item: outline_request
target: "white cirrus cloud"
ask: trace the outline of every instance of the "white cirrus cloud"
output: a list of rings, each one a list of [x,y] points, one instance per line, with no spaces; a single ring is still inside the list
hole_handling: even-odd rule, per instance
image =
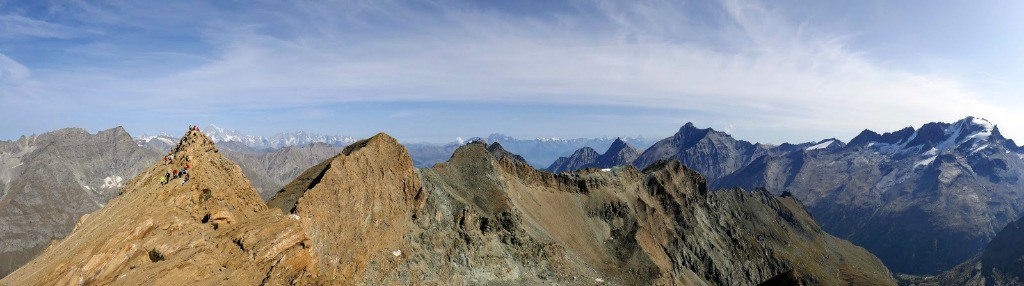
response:
[[[869,55],[847,46],[847,35],[815,30],[813,23],[797,21],[761,3],[724,0],[698,8],[677,1],[573,2],[569,9],[523,14],[462,4],[412,4],[386,1],[331,3],[314,2],[258,3],[239,10],[208,11],[194,21],[205,48],[199,63],[164,73],[130,77],[131,71],[94,68],[86,75],[75,69],[39,71],[32,77],[52,84],[52,97],[81,94],[103,97],[116,104],[131,107],[159,106],[164,98],[176,98],[210,108],[256,108],[364,101],[458,101],[606,105],[703,111],[723,122],[747,128],[759,128],[854,133],[862,128],[887,130],[934,120],[951,120],[977,114],[997,122],[1015,122],[1020,118],[976,92],[958,78],[935,72],[906,70],[876,64]],[[1001,129],[1024,136],[1024,126]],[[153,57],[144,63],[159,65],[167,59]]]

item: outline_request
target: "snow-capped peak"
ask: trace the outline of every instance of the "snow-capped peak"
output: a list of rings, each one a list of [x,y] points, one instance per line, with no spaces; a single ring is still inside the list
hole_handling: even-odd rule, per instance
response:
[[[995,144],[989,144],[990,139],[997,131],[995,125],[983,118],[967,117],[951,124],[945,123],[929,123],[916,130],[910,129],[905,134],[903,139],[888,141],[892,143],[875,142],[868,145],[874,147],[880,152],[890,154],[916,154],[927,151],[924,155],[929,156],[960,147],[966,144],[970,144],[967,150],[975,153]]]
[[[175,142],[176,139],[167,134],[153,135],[144,134],[144,135],[137,137],[133,138],[136,144],[141,147],[149,145],[152,146],[157,146],[172,147],[177,144]]]
[[[982,140],[986,140],[992,135],[995,125],[985,119],[981,118],[969,117],[970,123],[974,126],[980,127],[981,129],[972,133],[973,134],[968,135],[967,140],[977,138]]]
[[[560,141],[564,141],[564,139],[556,137],[540,137],[536,138],[537,141],[546,142]]]
[[[256,149],[278,148],[307,145],[313,143],[323,143],[338,146],[348,145],[358,140],[349,136],[316,134],[302,131],[287,133],[281,133],[268,137],[251,135],[247,135],[235,130],[228,130],[212,124],[202,131],[212,140],[217,143],[226,142],[237,142]]]
[[[979,148],[986,141],[990,138],[993,133],[995,126],[986,119],[973,117],[967,117],[951,125],[945,130],[946,140],[938,144],[936,148],[941,152],[952,148],[956,148],[963,144],[970,142],[972,143],[971,149],[975,152],[979,151],[985,147]]]

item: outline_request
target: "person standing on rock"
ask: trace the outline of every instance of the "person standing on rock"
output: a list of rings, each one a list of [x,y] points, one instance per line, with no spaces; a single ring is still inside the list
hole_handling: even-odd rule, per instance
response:
[[[184,178],[180,185],[182,185],[182,186],[187,182],[189,181],[190,177],[188,173],[185,173]]]

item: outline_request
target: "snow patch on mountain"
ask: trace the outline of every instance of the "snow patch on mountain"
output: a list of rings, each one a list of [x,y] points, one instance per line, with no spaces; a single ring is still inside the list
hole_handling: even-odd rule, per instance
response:
[[[976,147],[970,151],[971,154],[976,153],[989,147],[989,145],[987,144]]]
[[[928,159],[921,160],[915,163],[914,168],[916,168],[922,166],[927,166],[931,164],[937,157],[937,155],[934,155],[927,158]]]
[[[836,140],[830,140],[825,140],[813,146],[806,148],[807,151],[823,149],[828,147],[832,145],[832,144],[836,142]]]
[[[110,189],[122,187],[124,183],[124,179],[120,176],[109,176],[105,178],[102,186],[100,187],[103,188]]]

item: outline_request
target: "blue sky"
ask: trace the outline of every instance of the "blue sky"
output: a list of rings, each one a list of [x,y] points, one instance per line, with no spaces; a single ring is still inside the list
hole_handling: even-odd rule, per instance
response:
[[[688,121],[733,133],[738,138],[770,143],[811,141],[833,136],[847,141],[864,128],[885,132],[933,121],[952,121],[971,115],[991,119],[1010,138],[1024,139],[1023,106],[1024,46],[1023,1],[870,1],[452,1],[258,1],[0,1],[0,139],[72,126],[84,127],[92,131],[123,125],[133,134],[178,133],[189,123],[212,124],[261,135],[300,130],[364,137],[383,130],[406,142],[442,142],[499,132],[518,137],[668,136]]]

